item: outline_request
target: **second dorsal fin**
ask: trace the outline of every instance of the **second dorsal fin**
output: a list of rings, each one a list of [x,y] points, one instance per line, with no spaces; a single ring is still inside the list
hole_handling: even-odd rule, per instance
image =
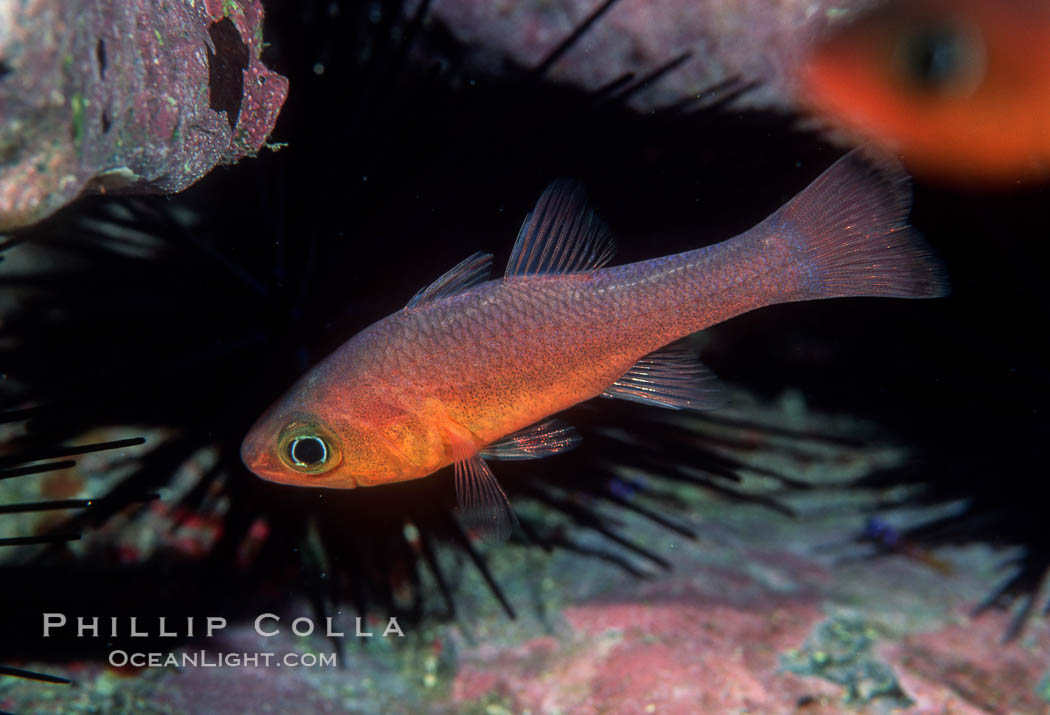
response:
[[[582,185],[574,180],[558,179],[548,186],[539,199],[533,211],[527,216],[520,229],[506,269],[506,277],[539,274],[571,273],[597,269],[609,262],[615,253],[615,243],[611,233],[589,205]]]
[[[416,293],[406,306],[408,308],[463,292],[489,279],[491,272],[491,254],[480,252],[476,252],[462,261],[433,282]]]

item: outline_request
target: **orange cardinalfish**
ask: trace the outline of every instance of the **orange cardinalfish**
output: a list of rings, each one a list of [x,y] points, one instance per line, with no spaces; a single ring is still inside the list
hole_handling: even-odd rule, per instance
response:
[[[710,374],[677,340],[736,315],[771,304],[845,296],[937,297],[948,292],[943,270],[922,239],[905,223],[912,202],[906,174],[894,163],[869,164],[855,152],[838,161],[795,198],[748,232],[714,246],[631,264],[602,268],[613,257],[613,240],[575,183],[560,179],[547,188],[521,228],[503,278],[489,281],[491,255],[474,254],[415,295],[405,308],[364,329],[306,374],[256,422],[242,444],[242,460],[258,476],[289,485],[350,488],[421,478],[453,463],[460,512],[487,533],[505,538],[515,522],[511,506],[484,459],[533,459],[566,451],[579,441],[573,429],[549,416],[598,395],[677,409],[715,407],[719,398]]]
[[[848,22],[818,45],[804,63],[799,78],[806,101],[834,121],[899,153],[912,170],[945,179],[1002,181],[1050,176],[1050,0],[892,0]]]

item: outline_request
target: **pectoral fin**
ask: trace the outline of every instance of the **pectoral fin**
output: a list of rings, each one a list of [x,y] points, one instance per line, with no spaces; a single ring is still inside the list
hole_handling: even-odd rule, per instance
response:
[[[539,459],[573,449],[582,440],[573,427],[557,419],[548,419],[516,432],[488,445],[482,450],[481,455],[488,458],[503,460],[516,460]]]
[[[477,533],[487,540],[505,541],[517,525],[517,520],[505,493],[480,455],[475,455],[454,463],[454,477],[458,503],[458,513],[464,527]]]
[[[671,409],[708,410],[717,408],[725,404],[724,393],[717,379],[695,356],[691,350],[679,343],[674,343],[642,358],[611,386],[603,392],[603,396],[627,400]]]

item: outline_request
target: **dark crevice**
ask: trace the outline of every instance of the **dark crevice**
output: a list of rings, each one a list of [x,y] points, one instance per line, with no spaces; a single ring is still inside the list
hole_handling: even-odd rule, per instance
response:
[[[96,54],[99,70],[100,79],[104,81],[106,79],[105,75],[107,66],[107,58],[104,38],[99,38],[99,39],[96,45]]]
[[[243,71],[248,67],[250,59],[249,49],[240,36],[233,22],[227,17],[211,24],[208,31],[214,48],[214,54],[209,48],[209,107],[216,111],[225,111],[231,131],[237,125],[244,91],[244,82]]]

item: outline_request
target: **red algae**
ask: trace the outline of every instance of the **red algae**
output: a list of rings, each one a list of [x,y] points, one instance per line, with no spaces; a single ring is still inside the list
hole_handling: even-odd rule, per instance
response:
[[[815,636],[851,619],[828,618],[819,590],[791,596],[752,596],[732,602],[704,595],[692,582],[668,580],[632,594],[630,601],[595,600],[566,608],[561,614],[571,634],[562,638],[538,637],[512,647],[482,646],[463,656],[451,693],[455,707],[496,700],[517,709],[538,712],[615,713],[641,712],[676,713],[715,712],[781,713],[785,712],[830,713],[841,711],[931,713],[1040,712],[1047,708],[1036,687],[1050,652],[1050,630],[1040,626],[1023,647],[999,644],[1009,614],[997,613],[970,622],[968,604],[955,604],[945,619],[925,633],[896,634],[874,624],[862,626],[875,647],[860,654],[889,674],[894,693],[870,691],[867,698],[849,700],[839,681],[786,669],[804,642],[814,648]],[[856,678],[863,679],[872,669],[857,661]],[[816,651],[816,658],[835,658],[834,653]]]
[[[566,608],[562,615],[574,633],[566,644],[549,637],[533,639],[515,648],[496,653],[489,647],[479,649],[478,658],[463,662],[452,691],[455,702],[466,702],[494,690],[514,700],[515,707],[540,712],[642,712],[680,713],[723,712],[745,708],[753,712],[783,712],[783,704],[814,696],[833,697],[837,691],[833,685],[780,672],[779,653],[804,640],[811,629],[825,616],[815,605],[795,599],[756,600],[749,605],[738,606],[698,596],[645,602],[588,603]],[[667,582],[661,591],[689,590],[686,584]]]
[[[910,635],[881,649],[879,654],[900,666],[898,670],[902,686],[926,709],[918,712],[933,711],[935,707],[952,708],[951,712],[1045,712],[1048,706],[1034,686],[1034,681],[1050,661],[1050,634],[1044,624],[1032,629],[1021,645],[1003,645],[1001,640],[1009,625],[1010,614],[1003,612],[992,613],[970,620],[967,610],[960,609],[954,613],[956,622],[926,633]]]

